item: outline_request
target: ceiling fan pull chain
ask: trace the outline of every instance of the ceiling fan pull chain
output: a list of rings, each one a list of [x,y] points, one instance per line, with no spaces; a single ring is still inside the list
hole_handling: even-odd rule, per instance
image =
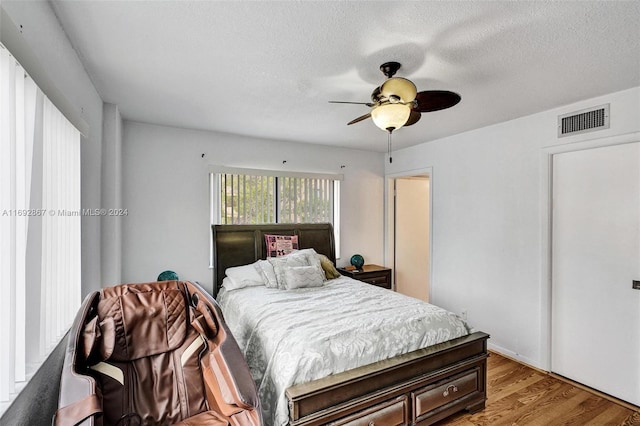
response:
[[[390,130],[388,133],[388,148],[389,162],[392,163],[391,148],[391,138],[392,133]]]

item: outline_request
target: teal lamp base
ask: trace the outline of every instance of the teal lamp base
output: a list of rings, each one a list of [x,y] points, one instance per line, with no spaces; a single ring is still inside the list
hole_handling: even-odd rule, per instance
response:
[[[359,254],[355,254],[351,257],[350,261],[351,265],[353,265],[356,269],[361,270],[364,264],[364,258]]]

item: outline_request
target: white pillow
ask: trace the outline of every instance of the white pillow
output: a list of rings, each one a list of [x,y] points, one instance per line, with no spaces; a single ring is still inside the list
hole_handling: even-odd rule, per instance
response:
[[[266,284],[262,277],[258,272],[255,267],[256,262],[251,264],[228,268],[225,270],[225,274],[233,283],[234,288],[242,288],[254,286],[261,286]]]
[[[223,277],[222,286],[223,287],[229,291],[241,288],[244,288],[242,287],[241,287],[230,278],[227,276]]]
[[[324,277],[324,273],[321,266],[320,261],[314,249],[305,249],[301,250],[295,251],[287,255],[268,259],[268,260],[272,265],[274,270],[278,289],[286,289],[291,288],[287,283],[287,279],[286,272],[288,268],[294,267],[311,266],[315,268],[318,274]]]
[[[314,266],[323,274],[324,274],[324,269],[322,268],[320,256],[318,254],[314,249],[306,249],[304,250],[300,250],[300,252],[304,252],[306,253],[309,264],[309,265]],[[326,280],[326,275],[325,278]]]
[[[295,266],[291,267],[285,267],[285,285],[287,290],[293,289],[315,287],[319,287],[323,285],[325,279],[324,274],[319,272],[316,266]]]
[[[298,250],[299,255],[305,255],[307,260],[307,264],[316,268],[319,275],[323,276],[323,281],[326,281],[326,276],[323,268],[322,268],[320,256],[318,254],[314,249],[311,248],[309,249]]]
[[[254,265],[254,267],[260,275],[266,287],[271,288],[278,288],[278,283],[274,269],[272,265],[269,261],[265,260],[258,260]]]
[[[272,265],[274,270],[278,289],[287,289],[286,283],[285,270],[287,267],[300,266],[308,266],[307,254],[300,254],[297,252],[293,252],[287,255],[278,257],[268,258],[268,260]]]

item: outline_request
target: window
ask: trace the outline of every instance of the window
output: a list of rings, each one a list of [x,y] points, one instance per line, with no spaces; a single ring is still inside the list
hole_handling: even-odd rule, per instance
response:
[[[307,173],[292,173],[260,170],[234,169],[216,167],[217,171],[211,174],[212,223],[223,224],[297,223],[333,223],[336,239],[336,251],[339,246],[339,208],[341,175],[331,175]]]
[[[217,223],[224,224],[243,224],[276,223],[276,176],[259,176],[232,174],[219,174],[220,190],[218,196],[220,209]]]
[[[0,281],[0,348],[0,413],[35,371],[69,328],[81,302],[80,269],[80,133],[46,97],[4,46],[0,45],[0,268],[5,276]]]
[[[334,216],[334,191],[338,181],[325,178],[287,177],[267,176],[223,173],[219,175],[220,183],[220,224],[293,223],[320,223],[333,222]]]

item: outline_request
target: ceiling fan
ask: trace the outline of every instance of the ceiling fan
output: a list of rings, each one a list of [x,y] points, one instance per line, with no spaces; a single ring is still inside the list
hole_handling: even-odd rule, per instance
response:
[[[388,79],[371,93],[371,102],[328,101],[332,103],[355,104],[365,105],[371,108],[369,112],[347,123],[349,125],[371,118],[378,127],[390,133],[401,127],[413,125],[420,120],[422,113],[436,111],[452,107],[461,101],[461,96],[454,92],[442,90],[431,90],[418,92],[414,83],[407,79],[394,76],[401,66],[399,62],[385,62],[379,68]]]

